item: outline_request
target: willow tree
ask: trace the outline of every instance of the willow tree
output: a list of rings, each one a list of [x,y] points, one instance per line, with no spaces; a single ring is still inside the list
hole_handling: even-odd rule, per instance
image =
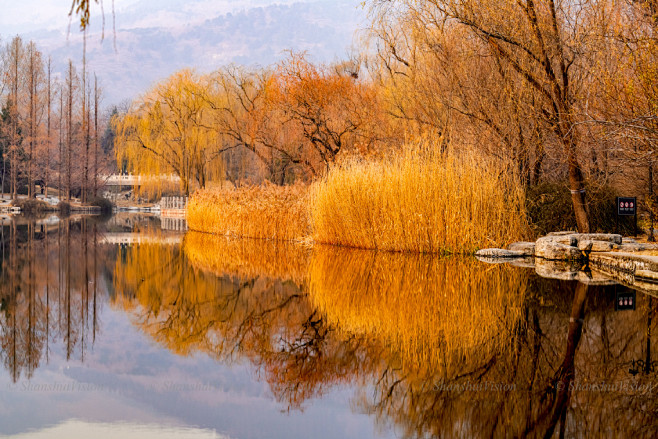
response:
[[[278,94],[274,101],[282,115],[282,119],[296,125],[304,141],[306,149],[312,151],[326,169],[335,163],[339,155],[359,150],[365,152],[373,149],[379,138],[379,127],[376,115],[378,106],[377,93],[371,83],[359,78],[358,69],[342,69],[337,66],[314,65],[306,59],[304,55],[293,53],[279,65],[274,79]]]
[[[237,154],[243,154],[245,150],[250,151],[267,168],[270,175],[275,173],[266,146],[273,146],[290,155],[288,151],[277,143],[270,141],[270,130],[268,124],[280,122],[273,120],[267,110],[268,95],[271,81],[271,72],[264,70],[253,70],[237,66],[228,66],[210,74],[206,77],[207,85],[206,93],[203,97],[211,111],[211,122],[214,130],[219,134],[224,151],[232,151],[226,156],[230,162],[234,150],[238,150]]]
[[[175,174],[180,178],[181,188],[186,194],[190,193],[191,184],[195,181],[203,188],[211,178],[223,176],[223,163],[220,156],[221,150],[218,145],[216,130],[210,128],[208,118],[209,109],[203,83],[190,70],[183,70],[173,75],[150,91],[140,100],[123,117],[114,117],[112,122],[117,134],[115,144],[117,158],[120,168],[125,162],[128,171],[137,175],[151,177]]]
[[[548,127],[560,148],[559,161],[566,165],[572,202],[578,228],[582,232],[590,231],[589,220],[586,208],[585,181],[580,162],[584,142],[580,134],[578,114],[586,102],[582,87],[589,74],[589,61],[595,56],[592,38],[597,34],[606,2],[569,2],[561,0],[505,0],[491,4],[473,0],[399,0],[395,1],[371,0],[375,29],[382,23],[398,31],[389,38],[383,40],[382,47],[398,62],[411,68],[413,64],[403,56],[442,50],[441,39],[435,37],[447,34],[458,35],[461,43],[471,47],[476,44],[481,61],[478,65],[492,70],[501,69],[507,71],[505,75],[493,76],[489,86],[497,87],[502,83],[513,84],[515,90],[521,85],[532,94],[532,108],[528,115]],[[422,73],[409,69],[402,73],[408,75]],[[480,73],[472,69],[463,73],[467,75]],[[445,65],[443,69],[450,69],[452,65]],[[405,46],[412,49],[404,53]]]

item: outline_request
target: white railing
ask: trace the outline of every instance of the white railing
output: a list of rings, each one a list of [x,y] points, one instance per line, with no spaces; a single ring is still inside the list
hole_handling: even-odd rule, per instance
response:
[[[180,178],[176,175],[172,174],[154,175],[144,175],[122,174],[112,174],[101,177],[102,181],[106,181],[106,185],[115,186],[133,186],[155,181],[164,181],[180,183]]]
[[[182,243],[183,234],[177,235],[158,236],[156,235],[141,235],[134,233],[103,233],[99,242],[105,244],[124,245],[149,243],[156,244],[174,245]]]
[[[182,210],[186,209],[187,204],[188,200],[188,197],[181,196],[179,197],[162,197],[160,201],[160,206],[161,210],[175,209],[176,210]]]

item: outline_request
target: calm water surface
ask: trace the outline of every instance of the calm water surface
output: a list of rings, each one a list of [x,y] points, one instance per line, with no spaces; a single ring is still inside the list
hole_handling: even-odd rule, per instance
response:
[[[615,311],[616,296],[625,288],[542,279],[529,268],[484,264],[470,258],[437,258],[318,247],[312,248],[250,240],[237,240],[166,230],[157,218],[125,215],[101,221],[84,219],[4,220],[1,232],[0,299],[0,437],[251,438],[529,437],[655,436],[658,423],[658,388],[651,336],[655,330],[657,301],[638,291],[635,310]]]

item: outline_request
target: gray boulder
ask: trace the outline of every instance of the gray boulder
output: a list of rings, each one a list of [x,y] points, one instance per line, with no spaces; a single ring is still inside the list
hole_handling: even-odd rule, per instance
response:
[[[548,233],[547,237],[556,237],[570,235],[576,234],[578,232],[572,231],[558,231],[556,232],[552,232]]]
[[[535,251],[535,242],[517,242],[509,245],[508,250],[516,252],[520,252],[527,256],[533,256]]]
[[[583,253],[576,247],[577,241],[569,239],[569,243],[573,242],[573,245],[569,245],[565,244],[565,236],[547,236],[537,239],[535,246],[535,256],[538,257],[549,260],[578,260],[583,258]],[[572,236],[566,236],[566,238],[572,238]]]
[[[603,252],[610,251],[614,248],[615,244],[609,241],[605,241],[591,240],[584,239],[578,241],[578,249],[582,251],[591,252]]]
[[[609,242],[618,245],[622,244],[622,236],[618,234],[589,233],[587,234],[575,234],[573,235],[578,242],[583,241]]]
[[[478,250],[474,255],[478,257],[491,258],[497,258],[504,259],[517,258],[527,256],[524,252],[516,251],[494,248],[489,248]]]
[[[646,243],[628,242],[624,242],[623,244],[615,246],[615,249],[619,250],[623,252],[636,252],[650,250],[658,250],[658,245],[654,244]]]

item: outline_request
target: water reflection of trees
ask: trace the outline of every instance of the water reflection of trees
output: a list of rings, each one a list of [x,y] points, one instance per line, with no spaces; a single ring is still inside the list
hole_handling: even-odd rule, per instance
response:
[[[342,383],[356,384],[355,408],[374,415],[378,423],[392,425],[405,437],[444,436],[583,436],[588,434],[648,436],[655,428],[656,403],[648,391],[627,388],[616,391],[610,385],[637,385],[651,381],[652,375],[629,373],[630,361],[646,355],[646,329],[656,304],[640,295],[637,312],[614,312],[614,290],[539,279],[520,269],[503,265],[486,266],[468,259],[450,259],[317,248],[310,255],[308,250],[260,241],[235,241],[188,233],[181,251],[147,244],[127,249],[116,265],[117,302],[132,312],[138,325],[164,345],[182,354],[200,350],[222,360],[249,360],[269,384],[276,398],[292,409]],[[609,386],[604,392],[591,388],[605,381]]]
[[[97,226],[85,220],[76,222],[64,220],[55,224],[43,222],[15,220],[1,229],[0,326],[1,358],[13,381],[17,382],[22,374],[29,380],[45,357],[47,363],[54,343],[62,348],[67,359],[76,358],[83,360],[86,351],[95,338],[98,327],[99,300],[97,284],[99,269]]]
[[[608,293],[582,284],[564,285],[552,283],[556,294],[562,290],[564,302],[571,301],[570,307],[541,307],[537,296],[526,297],[524,318],[508,339],[507,347],[497,352],[491,351],[464,360],[463,369],[446,376],[438,369],[427,369],[421,374],[401,368],[394,374],[385,369],[373,395],[361,399],[361,406],[376,413],[381,422],[390,422],[402,429],[404,436],[474,437],[509,436],[586,436],[590,435],[625,436],[630,432],[641,437],[650,436],[655,429],[656,402],[646,389],[638,391],[629,388],[616,391],[612,386],[624,383],[629,386],[646,383],[648,377],[633,377],[628,374],[628,359],[641,350],[641,341],[637,329],[641,327],[640,314],[611,315],[611,297],[606,301],[600,300]],[[508,384],[507,388],[491,388],[497,384]],[[445,349],[441,354],[450,356]]]
[[[321,395],[332,385],[352,380],[364,351],[360,343],[351,344],[330,335],[332,331],[318,311],[313,308],[302,288],[305,279],[299,276],[301,267],[306,266],[309,251],[260,241],[234,241],[188,234],[184,244],[185,254],[155,245],[142,245],[130,248],[124,260],[117,260],[116,290],[123,293],[119,304],[133,312],[137,324],[161,343],[173,351],[184,354],[199,350],[223,361],[247,359],[257,366],[258,372],[269,382],[276,397],[291,407],[298,407],[309,398]],[[283,267],[292,268],[287,277]]]

